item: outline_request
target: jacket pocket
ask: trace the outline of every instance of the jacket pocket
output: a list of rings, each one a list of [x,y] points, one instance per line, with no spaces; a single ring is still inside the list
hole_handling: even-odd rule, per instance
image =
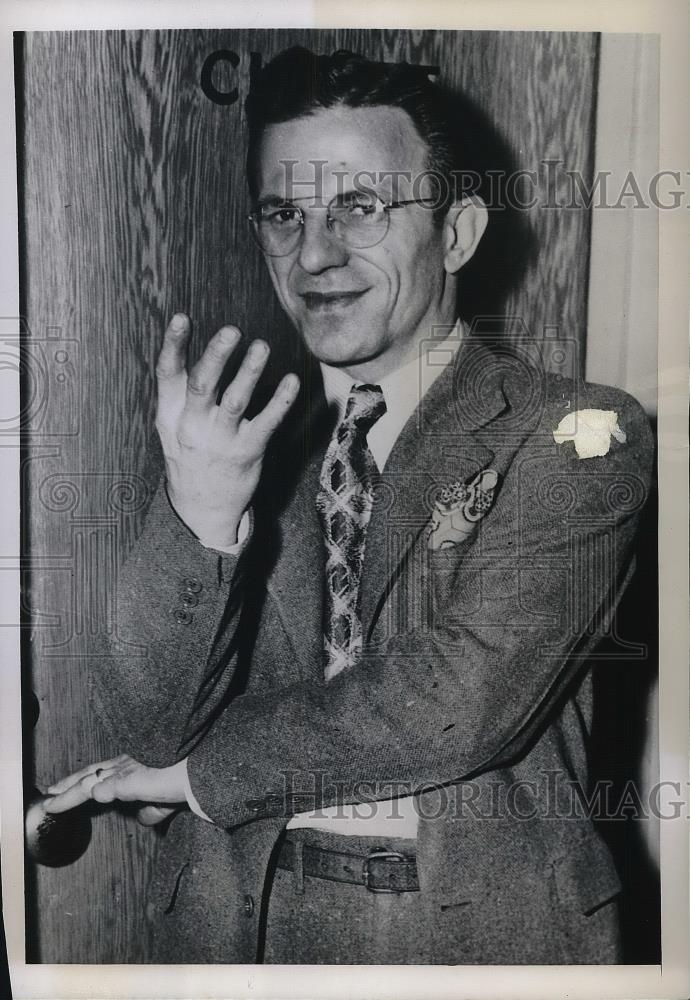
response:
[[[171,853],[166,856],[164,849],[159,856],[149,886],[147,908],[147,915],[150,921],[155,922],[163,916],[168,916],[176,909],[183,885],[191,864],[191,859],[185,856]]]

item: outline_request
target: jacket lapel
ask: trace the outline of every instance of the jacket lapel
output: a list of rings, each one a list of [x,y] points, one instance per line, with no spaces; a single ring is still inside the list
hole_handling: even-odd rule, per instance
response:
[[[438,377],[410,417],[394,445],[377,485],[374,507],[368,529],[361,592],[361,608],[364,637],[368,638],[388,597],[424,527],[428,524],[439,488],[451,482],[467,480],[489,466],[499,473],[499,485],[527,428],[516,428],[514,417],[524,410],[526,392],[534,394],[535,386],[527,380],[505,379],[511,371],[481,342],[468,338],[460,347],[455,362]],[[272,507],[260,531],[268,532],[277,524],[277,536],[272,547],[277,555],[267,588],[279,607],[282,623],[293,645],[302,677],[323,682],[323,589],[325,554],[322,533],[315,503],[322,463],[334,425],[334,414],[328,410],[321,386],[311,386],[312,395],[307,398],[287,440],[283,440],[279,477],[273,495],[285,494],[285,475],[295,483],[288,491],[289,499],[279,511]]]
[[[454,365],[448,367],[433,384],[408,421],[396,442],[382,473],[376,502],[367,533],[367,545],[362,584],[362,619],[365,639],[369,638],[387,598],[404,567],[407,557],[430,518],[439,488],[455,481],[465,481],[490,465],[501,475],[515,447],[506,448],[495,428],[510,411],[500,367],[490,351],[479,342],[469,339],[460,347]]]
[[[274,496],[284,496],[286,479],[292,481],[287,502],[281,510],[272,509],[265,521],[264,530],[277,532],[271,547],[277,554],[273,570],[269,575],[268,590],[278,607],[283,627],[289,637],[297,658],[296,666],[304,679],[323,680],[323,584],[325,573],[325,550],[315,502],[322,464],[335,422],[334,416],[327,406],[320,384],[312,382],[300,416],[294,423],[289,437],[281,443],[281,457]]]

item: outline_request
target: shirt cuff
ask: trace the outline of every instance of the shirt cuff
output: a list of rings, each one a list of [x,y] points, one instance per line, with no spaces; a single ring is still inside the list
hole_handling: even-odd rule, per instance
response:
[[[249,509],[244,512],[238,527],[236,544],[228,547],[221,547],[214,545],[206,545],[200,538],[200,541],[204,548],[210,549],[224,553],[224,554],[237,555],[240,551],[250,534],[251,526],[251,514]]]
[[[239,524],[237,534],[237,541],[231,546],[225,547],[221,547],[204,543],[202,539],[189,528],[177,512],[170,498],[167,487],[167,481],[164,482],[165,493],[169,507],[177,519],[193,537],[197,539],[202,546],[208,550],[215,551],[230,555],[238,555],[251,533],[253,521],[250,507],[244,513]]]
[[[187,765],[187,760],[185,760],[185,765],[183,775],[182,775],[184,783],[186,800],[191,810],[201,818],[208,822],[213,823],[210,818],[201,808],[192,790],[188,774]]]

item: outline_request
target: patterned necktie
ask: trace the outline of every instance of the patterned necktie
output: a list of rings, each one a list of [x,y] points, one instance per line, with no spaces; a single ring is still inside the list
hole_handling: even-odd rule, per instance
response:
[[[326,681],[357,661],[362,649],[362,628],[360,614],[360,585],[367,529],[373,505],[374,480],[377,474],[377,468],[366,441],[366,435],[375,422],[387,411],[381,387],[374,385],[353,386],[344,415],[328,448],[321,471],[320,486],[316,502],[322,525],[326,547],[326,611],[324,637]]]

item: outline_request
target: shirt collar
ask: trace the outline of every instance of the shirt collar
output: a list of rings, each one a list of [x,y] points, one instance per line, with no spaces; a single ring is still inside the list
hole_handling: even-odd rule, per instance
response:
[[[386,402],[386,414],[402,425],[409,418],[431,386],[447,366],[453,362],[462,339],[466,334],[465,324],[459,318],[450,332],[445,336],[433,341],[423,341],[416,356],[396,370],[378,381]],[[320,362],[326,399],[329,405],[337,408],[338,421],[342,418],[348,398],[354,386],[365,384],[360,380],[355,380],[340,368]]]

